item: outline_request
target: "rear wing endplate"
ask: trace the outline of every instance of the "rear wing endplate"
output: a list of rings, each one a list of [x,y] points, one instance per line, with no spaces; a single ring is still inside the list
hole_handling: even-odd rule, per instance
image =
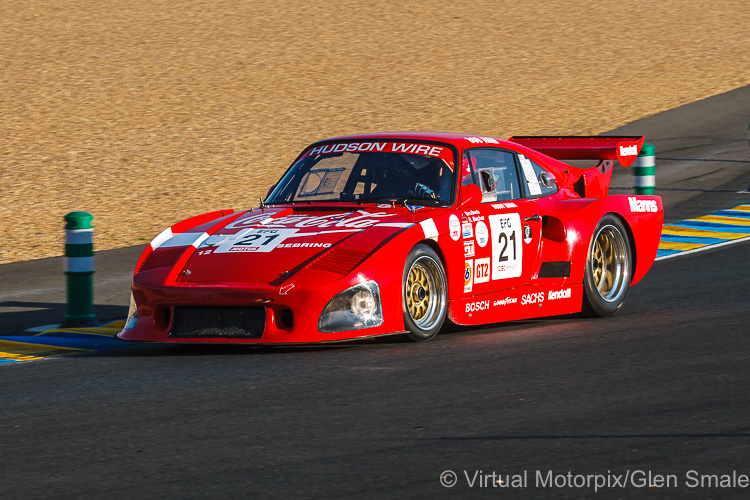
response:
[[[644,136],[520,136],[508,138],[508,140],[527,147],[558,160],[584,160],[588,159],[605,160],[617,160],[623,167],[627,167],[633,163],[637,157],[645,140]]]

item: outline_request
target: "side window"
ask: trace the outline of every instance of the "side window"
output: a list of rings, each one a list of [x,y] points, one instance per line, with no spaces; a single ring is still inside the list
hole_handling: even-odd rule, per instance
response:
[[[554,177],[535,162],[520,153],[518,156],[522,171],[526,182],[527,190],[529,197],[534,197],[550,195],[557,191],[557,186],[554,181]]]
[[[478,184],[478,182],[476,181],[474,173],[475,161],[470,158],[468,151],[464,151],[462,159],[462,163],[461,184],[463,186],[470,184]]]
[[[514,154],[503,150],[488,148],[477,148],[466,151],[469,166],[473,171],[473,182],[481,188],[483,195],[483,202],[493,202],[517,199],[521,197],[520,187]],[[470,183],[465,172],[463,185]]]

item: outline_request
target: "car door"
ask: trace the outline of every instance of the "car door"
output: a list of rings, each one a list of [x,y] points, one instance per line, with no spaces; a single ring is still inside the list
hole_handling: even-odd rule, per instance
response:
[[[527,198],[528,189],[518,156],[513,152],[499,148],[479,147],[465,150],[464,155],[465,174],[462,184],[474,183],[479,186],[483,194],[481,203],[472,207],[464,207],[461,216],[462,236],[464,241],[466,273],[465,292],[471,296],[526,285],[537,270],[541,231],[541,217],[535,200]]]

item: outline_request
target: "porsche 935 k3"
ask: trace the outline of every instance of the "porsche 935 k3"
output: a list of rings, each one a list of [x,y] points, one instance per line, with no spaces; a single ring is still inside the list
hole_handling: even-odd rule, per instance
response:
[[[313,143],[300,154],[258,208],[240,211],[220,210],[182,221],[165,230],[149,244],[135,266],[129,317],[118,338],[139,341],[237,343],[301,343],[335,341],[403,332],[416,341],[432,339],[447,319],[458,325],[476,325],[586,311],[606,317],[620,310],[629,288],[645,276],[656,255],[664,216],[660,196],[607,195],[615,161],[626,167],[638,156],[644,137],[513,137],[508,140],[449,133],[387,133],[339,137]],[[561,160],[600,160],[593,168],[577,168]]]

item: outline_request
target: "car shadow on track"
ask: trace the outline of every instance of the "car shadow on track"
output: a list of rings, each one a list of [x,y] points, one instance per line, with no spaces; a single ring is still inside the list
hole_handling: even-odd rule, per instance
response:
[[[123,347],[91,352],[74,354],[75,357],[100,357],[203,356],[274,355],[294,353],[305,353],[344,350],[398,347],[397,348],[411,347],[416,348],[426,343],[411,341],[406,334],[397,333],[395,334],[336,342],[313,344],[265,345],[251,344],[190,344],[135,342],[122,341]],[[482,335],[492,331],[498,334],[517,330],[529,326],[534,327],[558,323],[563,319],[571,319],[571,315],[554,317],[489,324],[478,327],[469,327],[446,323],[438,336],[428,343],[449,341],[463,336]]]
[[[24,330],[29,327],[59,323],[65,318],[67,307],[65,303],[40,302],[12,300],[0,301],[0,336],[13,334]],[[94,311],[98,318],[124,318],[127,314],[127,307],[115,305],[100,305],[94,305]]]

